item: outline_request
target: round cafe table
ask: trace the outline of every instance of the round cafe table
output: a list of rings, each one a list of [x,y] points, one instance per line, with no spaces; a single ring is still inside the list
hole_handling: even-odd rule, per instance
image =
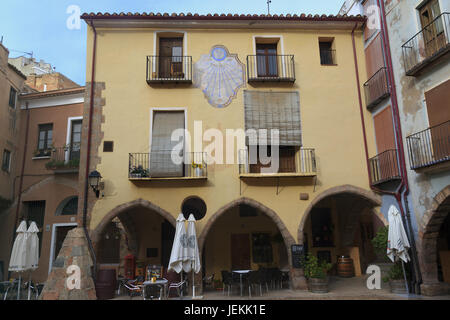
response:
[[[240,295],[243,296],[243,289],[242,278],[244,274],[247,274],[253,270],[234,270],[231,272],[239,274],[240,278]]]
[[[145,301],[146,297],[145,290],[147,286],[156,286],[163,287],[163,293],[161,298],[161,296],[160,294],[159,301],[163,297],[166,298],[166,289],[168,282],[169,281],[165,279],[162,279],[158,280],[154,281],[156,282],[147,281],[143,282],[141,286],[143,287],[143,297]]]

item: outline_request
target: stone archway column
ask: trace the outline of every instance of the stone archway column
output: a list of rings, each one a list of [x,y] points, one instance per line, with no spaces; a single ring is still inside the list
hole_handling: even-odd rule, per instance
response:
[[[450,204],[450,185],[449,185],[436,195],[433,200],[431,207],[423,216],[420,224],[417,242],[418,254],[419,262],[422,276],[421,293],[428,296],[444,295],[450,293],[450,285],[439,281],[438,279],[437,266],[437,243],[441,226],[445,219],[448,217]]]

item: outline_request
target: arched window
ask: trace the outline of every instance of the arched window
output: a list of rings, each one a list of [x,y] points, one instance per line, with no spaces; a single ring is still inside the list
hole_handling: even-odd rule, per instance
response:
[[[77,195],[72,197],[66,198],[65,200],[61,202],[56,211],[56,215],[75,215],[77,214],[78,206],[78,199]]]

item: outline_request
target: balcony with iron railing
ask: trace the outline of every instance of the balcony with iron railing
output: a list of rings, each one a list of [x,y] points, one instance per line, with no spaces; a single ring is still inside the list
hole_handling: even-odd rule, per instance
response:
[[[262,54],[258,55],[247,55],[247,67],[248,81],[249,83],[256,82],[295,82],[295,66],[294,55],[265,55]]]
[[[402,45],[402,51],[406,75],[411,76],[415,76],[420,74],[424,68],[432,64],[445,55],[450,52],[450,13],[442,13],[409,40]]]
[[[370,168],[370,172],[372,185],[378,185],[383,183],[401,179],[398,165],[397,156],[397,149],[390,149],[392,150],[387,150],[369,159]]]
[[[366,102],[366,108],[371,109],[380,103],[384,99],[390,95],[390,92],[387,77],[387,71],[386,67],[381,67],[364,85],[365,94]]]
[[[70,146],[52,148],[50,151],[50,156],[51,160],[45,165],[47,169],[52,170],[56,172],[78,172],[80,159],[80,144],[74,144]]]
[[[417,133],[411,135],[406,138],[411,169],[416,170],[432,167],[450,160],[450,120],[443,123],[429,128]]]
[[[192,83],[193,68],[192,63],[192,56],[147,56],[147,83],[151,84],[158,83],[162,84],[165,83],[185,83],[189,84]]]
[[[171,150],[163,150],[159,151],[153,151],[149,153],[129,153],[129,161],[128,174],[129,180],[202,180],[207,179],[207,170],[206,153],[200,152],[177,153]]]
[[[250,156],[248,149],[239,150],[239,174],[240,178],[259,178],[282,177],[315,177],[317,174],[316,165],[315,150],[311,148],[302,148],[297,151],[292,153],[292,157],[279,157],[278,168],[269,169],[272,164],[271,163],[265,166],[258,163],[258,155]],[[255,153],[257,152],[255,148]]]

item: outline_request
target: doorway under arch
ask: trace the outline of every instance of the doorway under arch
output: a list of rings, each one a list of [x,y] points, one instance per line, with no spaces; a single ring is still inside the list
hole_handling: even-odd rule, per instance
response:
[[[419,259],[422,275],[421,293],[425,295],[437,295],[450,293],[450,202],[450,184],[434,197],[431,208],[423,215],[420,227],[421,231],[418,238],[419,242]]]
[[[116,269],[116,275],[125,275],[125,257],[131,254],[136,258],[136,268],[135,276],[139,276],[145,269],[149,265],[153,265],[162,266],[165,273],[169,262],[175,230],[176,220],[171,214],[159,207],[146,200],[140,199],[124,204],[118,206],[109,212],[92,232],[91,236],[98,260],[98,270],[107,269]]]
[[[229,203],[218,210],[207,222],[199,238],[199,248],[203,258],[203,276],[215,275],[215,279],[221,279],[221,270],[234,270],[266,268],[272,267],[285,270],[292,277],[291,255],[290,248],[296,242],[278,215],[271,209],[255,200],[243,197]]]
[[[350,185],[345,185],[326,190],[316,197],[308,207],[303,216],[298,231],[298,243],[304,246],[305,251],[317,256],[319,260],[324,260],[334,265],[331,274],[336,274],[337,261],[339,256],[349,256],[353,261],[355,276],[362,276],[369,264],[380,259],[375,252],[371,241],[381,227],[386,226],[387,222],[383,215],[374,208],[381,206],[381,197],[372,192]]]

